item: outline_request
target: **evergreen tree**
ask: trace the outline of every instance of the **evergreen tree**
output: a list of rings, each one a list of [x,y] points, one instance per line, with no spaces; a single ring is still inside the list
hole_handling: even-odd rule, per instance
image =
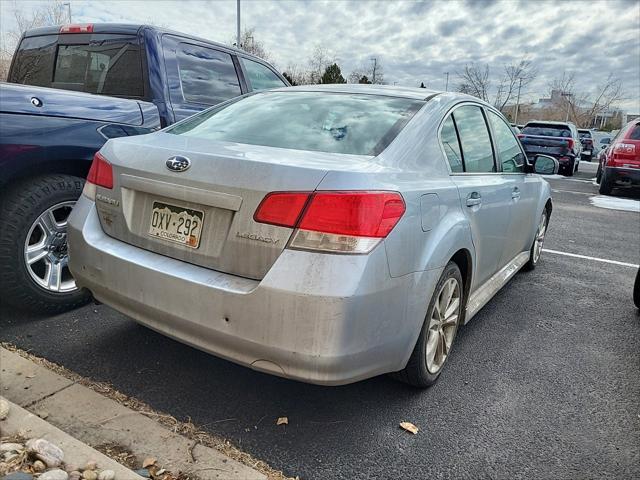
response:
[[[368,79],[369,78],[365,75],[361,77],[358,82],[360,84],[369,84],[373,83]]]
[[[297,84],[293,79],[287,72],[283,72],[283,75],[288,82],[293,86],[296,86]]]
[[[324,73],[321,78],[321,82],[319,83],[326,84],[333,84],[346,83],[345,78],[341,75],[341,71],[339,67],[335,62],[331,65],[327,66]]]
[[[426,85],[425,87],[424,82],[421,82],[420,88],[426,88]]]

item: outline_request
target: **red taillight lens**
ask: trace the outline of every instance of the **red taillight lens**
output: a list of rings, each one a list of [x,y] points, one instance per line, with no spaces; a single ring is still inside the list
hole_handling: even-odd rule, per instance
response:
[[[340,235],[363,237],[384,238],[390,233],[405,212],[405,204],[400,194],[396,192],[317,192],[313,196],[298,226],[300,229]]]
[[[271,192],[262,201],[258,207],[254,215],[254,220],[257,222],[293,228],[295,227],[302,211],[311,193],[309,192]]]
[[[60,28],[60,33],[92,33],[94,25],[92,24],[71,24],[69,25],[65,25]]]
[[[113,175],[112,166],[98,151],[95,155],[87,177],[87,182],[109,189],[113,189]]]
[[[574,140],[572,139],[566,139],[568,149],[572,149],[574,146]]]

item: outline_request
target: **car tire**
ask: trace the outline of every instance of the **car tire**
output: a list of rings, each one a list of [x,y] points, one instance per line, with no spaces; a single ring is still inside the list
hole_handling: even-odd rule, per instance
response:
[[[599,163],[596,176],[596,183],[600,184],[602,177],[602,167],[600,163]]]
[[[532,244],[530,251],[529,259],[522,269],[527,271],[531,271],[535,269],[541,256],[544,241],[549,222],[549,212],[547,208],[545,208],[540,218]]]
[[[569,176],[569,177],[574,175],[575,167],[575,160],[574,158],[565,168],[565,176]]]
[[[66,251],[66,218],[82,191],[84,180],[75,176],[54,174],[28,179],[14,186],[3,195],[0,207],[0,290],[7,304],[17,308],[43,313],[58,313],[81,306],[90,300],[90,292],[76,287],[66,265],[68,257]],[[27,262],[28,254],[38,261]]]
[[[613,189],[613,185],[610,179],[607,177],[606,172],[602,172],[601,179],[599,187],[599,193],[603,195],[611,195]]]
[[[457,264],[449,261],[438,281],[428,307],[426,317],[411,356],[405,368],[392,374],[396,379],[418,388],[425,388],[433,385],[440,375],[450,354],[463,314],[465,304],[464,291],[464,286],[460,270]],[[443,304],[445,312],[451,309],[457,300],[456,312],[444,318],[439,313]],[[449,291],[447,288],[454,288],[451,297],[452,303],[445,301]],[[433,360],[428,358],[433,352]],[[446,352],[442,357],[443,347]],[[439,316],[440,320],[434,319]]]
[[[636,308],[640,309],[640,267],[637,272],[634,284],[633,297],[634,303],[636,307]]]

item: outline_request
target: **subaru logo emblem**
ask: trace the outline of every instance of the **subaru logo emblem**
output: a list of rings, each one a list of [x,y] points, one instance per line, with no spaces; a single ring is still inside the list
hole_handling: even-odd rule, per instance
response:
[[[177,172],[182,172],[186,170],[190,167],[191,162],[187,157],[181,156],[173,156],[166,160],[166,165],[169,170]]]

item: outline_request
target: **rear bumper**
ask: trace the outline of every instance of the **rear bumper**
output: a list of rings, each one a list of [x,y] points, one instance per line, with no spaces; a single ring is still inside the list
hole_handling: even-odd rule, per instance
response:
[[[609,167],[605,167],[605,175],[607,179],[613,182],[618,185],[640,185],[640,168]]]
[[[150,252],[109,237],[101,228],[94,203],[83,196],[78,202],[69,221],[70,268],[78,284],[90,290],[97,299],[149,327],[173,338],[226,359],[272,374],[313,383],[331,385],[343,384],[403,368],[413,348],[423,321],[426,307],[442,269],[419,272],[396,278],[389,275],[385,249],[378,247],[369,255],[347,256],[285,250],[261,282],[215,271]]]

